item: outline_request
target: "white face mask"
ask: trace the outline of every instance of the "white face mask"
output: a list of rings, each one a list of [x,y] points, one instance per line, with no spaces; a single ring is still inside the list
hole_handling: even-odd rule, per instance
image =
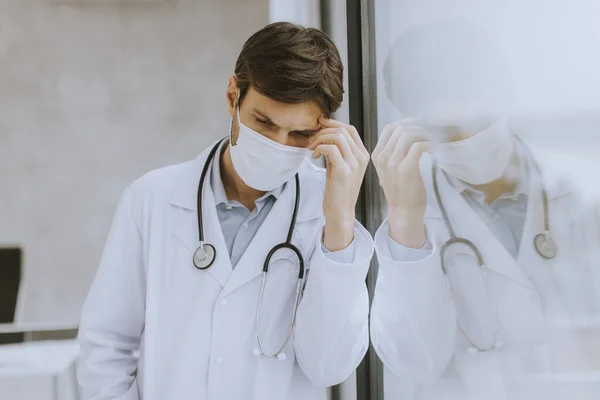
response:
[[[509,163],[514,145],[513,140],[505,119],[464,140],[440,144],[433,149],[432,154],[440,167],[449,174],[463,181],[473,185],[479,185],[488,183],[501,178]]]
[[[239,106],[235,111],[239,129],[239,137],[234,147],[230,136],[230,148],[233,166],[240,177],[248,186],[261,191],[271,191],[293,178],[300,168],[303,161],[310,153],[308,149],[282,145],[264,136],[241,123],[239,116]],[[230,124],[230,135],[232,134],[232,128]]]

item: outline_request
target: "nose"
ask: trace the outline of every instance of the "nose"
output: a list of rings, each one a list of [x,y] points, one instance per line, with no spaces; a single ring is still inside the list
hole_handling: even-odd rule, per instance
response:
[[[290,136],[287,132],[282,129],[279,129],[272,138],[272,140],[282,145],[290,146]]]

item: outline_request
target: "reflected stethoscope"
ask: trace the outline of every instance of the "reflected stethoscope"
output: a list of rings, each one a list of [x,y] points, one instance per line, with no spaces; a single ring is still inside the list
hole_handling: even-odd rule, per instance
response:
[[[445,262],[445,254],[449,247],[456,244],[461,244],[467,246],[475,255],[488,296],[493,309],[494,319],[497,323],[494,327],[494,338],[491,346],[484,348],[478,346],[472,341],[469,338],[462,326],[458,322],[458,327],[465,338],[473,348],[480,352],[488,351],[497,347],[497,334],[498,330],[497,321],[497,313],[495,305],[491,297],[485,271],[485,267],[483,257],[476,245],[471,241],[465,238],[457,236],[451,224],[445,207],[441,198],[437,178],[438,165],[435,162],[432,167],[432,180],[434,193],[446,227],[450,237],[441,247],[440,252],[441,267],[443,272],[447,277],[447,270]],[[541,257],[548,260],[555,258],[557,253],[557,247],[555,242],[550,235],[548,195],[543,183],[541,187],[544,231],[536,235],[533,242],[534,248]],[[531,154],[529,154],[531,162],[542,182],[541,172],[539,166]],[[521,142],[524,148],[526,148],[525,144]]]
[[[260,295],[258,302],[256,317],[256,338],[258,343],[259,349],[255,349],[254,354],[258,356],[262,354],[267,357],[274,359],[285,360],[286,356],[283,350],[289,341],[293,332],[299,302],[301,295],[301,288],[304,277],[304,259],[299,249],[291,243],[292,237],[296,222],[299,207],[300,195],[300,186],[298,174],[295,174],[295,180],[296,192],[294,208],[287,236],[286,241],[275,246],[270,250],[264,262]],[[285,340],[275,353],[269,353],[265,350],[260,337],[259,331],[262,306],[270,260],[277,251],[282,249],[289,249],[296,255],[299,261],[298,281],[296,288],[296,293],[292,316],[287,334]],[[193,255],[193,262],[196,268],[200,270],[206,270],[214,263],[216,256],[216,251],[214,245],[204,242],[204,237],[202,213],[202,192],[207,172],[214,158],[216,152],[220,146],[227,138],[215,145],[210,152],[203,168],[200,179],[197,198],[199,238],[200,245]]]

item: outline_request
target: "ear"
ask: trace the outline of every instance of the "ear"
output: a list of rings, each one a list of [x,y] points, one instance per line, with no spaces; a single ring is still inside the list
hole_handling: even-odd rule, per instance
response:
[[[237,78],[233,74],[229,79],[228,83],[228,87],[226,93],[226,97],[227,101],[228,111],[232,119],[232,122],[230,127],[231,131],[229,132],[230,136],[230,144],[233,146],[237,145],[237,141],[239,136],[239,129],[240,129],[236,115],[237,109],[236,111],[239,95],[239,89],[237,83]]]
[[[232,118],[233,118],[235,114],[235,110],[237,106],[237,102],[239,94],[239,90],[236,76],[232,75],[228,81],[228,85],[226,93],[226,96],[228,111]]]

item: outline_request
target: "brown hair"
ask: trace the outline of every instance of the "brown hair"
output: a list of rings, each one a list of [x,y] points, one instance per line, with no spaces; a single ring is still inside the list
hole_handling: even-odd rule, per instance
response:
[[[341,104],[344,91],[343,86],[343,65],[338,51],[335,45],[325,33],[315,28],[307,28],[287,22],[277,22],[268,25],[251,36],[244,45],[238,57],[235,68],[235,73],[240,91],[240,103],[250,86],[254,87],[258,92],[276,101],[291,104],[296,104],[316,100],[328,118]]]

